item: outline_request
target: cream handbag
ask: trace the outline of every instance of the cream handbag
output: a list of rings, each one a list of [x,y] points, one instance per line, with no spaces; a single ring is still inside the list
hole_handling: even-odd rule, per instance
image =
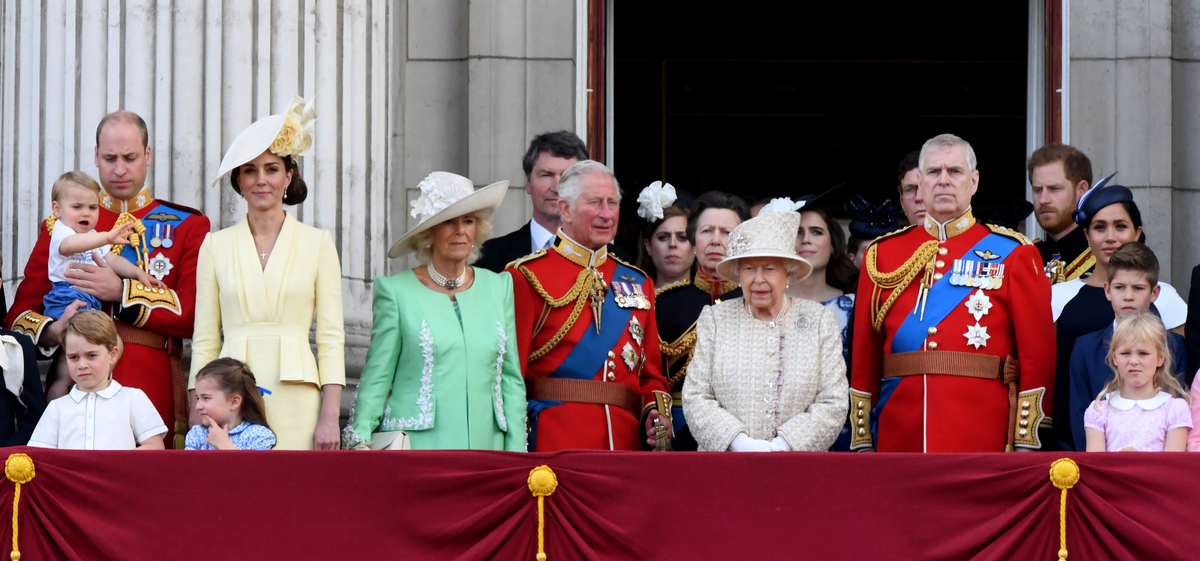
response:
[[[389,431],[387,432],[378,432],[373,434],[370,446],[370,450],[410,450],[410,443],[408,434],[403,431]]]

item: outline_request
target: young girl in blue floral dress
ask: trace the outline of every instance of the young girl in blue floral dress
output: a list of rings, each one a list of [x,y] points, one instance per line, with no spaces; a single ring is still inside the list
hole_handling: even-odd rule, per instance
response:
[[[185,450],[269,450],[276,445],[276,437],[269,427],[266,418],[265,404],[254,376],[243,362],[233,358],[225,357],[210,362],[197,373],[195,382],[196,410],[202,420],[201,424],[193,427],[186,436]]]

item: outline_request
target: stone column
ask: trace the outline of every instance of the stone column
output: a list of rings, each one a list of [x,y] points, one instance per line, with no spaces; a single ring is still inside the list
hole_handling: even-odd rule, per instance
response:
[[[1187,257],[1173,255],[1173,248],[1179,247],[1181,253],[1197,253],[1174,243],[1172,155],[1177,133],[1173,134],[1172,39],[1172,13],[1170,0],[1101,0],[1070,3],[1070,143],[1091,157],[1096,180],[1117,170],[1116,182],[1132,189],[1143,217],[1148,244],[1160,259],[1160,277],[1164,282],[1187,281],[1183,273],[1173,276],[1173,262]]]

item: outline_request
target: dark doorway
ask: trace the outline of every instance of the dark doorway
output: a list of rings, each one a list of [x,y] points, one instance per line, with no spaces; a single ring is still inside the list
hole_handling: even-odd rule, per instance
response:
[[[701,8],[695,3],[615,2],[613,20],[613,164],[627,194],[621,239],[628,247],[636,236],[636,195],[648,183],[662,179],[695,195],[715,188],[736,193],[751,201],[764,197],[805,195],[848,181],[840,199],[855,191],[876,202],[895,197],[898,160],[934,135],[949,131],[968,140],[975,149],[982,178],[975,206],[990,206],[1024,198],[1029,4],[1022,2],[976,3],[952,2],[898,3],[723,3]]]

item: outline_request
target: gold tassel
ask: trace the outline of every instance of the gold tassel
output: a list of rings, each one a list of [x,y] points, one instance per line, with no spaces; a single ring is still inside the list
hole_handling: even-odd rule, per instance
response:
[[[1080,479],[1080,471],[1078,466],[1072,459],[1064,458],[1052,462],[1049,474],[1052,484],[1061,491],[1059,519],[1060,525],[1060,549],[1058,553],[1058,560],[1066,560],[1068,555],[1066,539],[1066,508],[1068,492]]]
[[[536,561],[546,561],[546,555],[544,551],[544,498],[554,493],[558,484],[556,476],[552,469],[545,465],[541,465],[531,470],[527,483],[531,493],[538,499],[538,552],[536,556]]]
[[[19,561],[21,557],[18,545],[19,530],[18,525],[18,508],[22,484],[29,483],[35,476],[34,464],[31,458],[23,453],[16,453],[9,456],[5,463],[5,474],[8,479],[14,482],[15,487],[14,496],[12,525],[13,523],[13,545],[10,557],[11,561]]]

